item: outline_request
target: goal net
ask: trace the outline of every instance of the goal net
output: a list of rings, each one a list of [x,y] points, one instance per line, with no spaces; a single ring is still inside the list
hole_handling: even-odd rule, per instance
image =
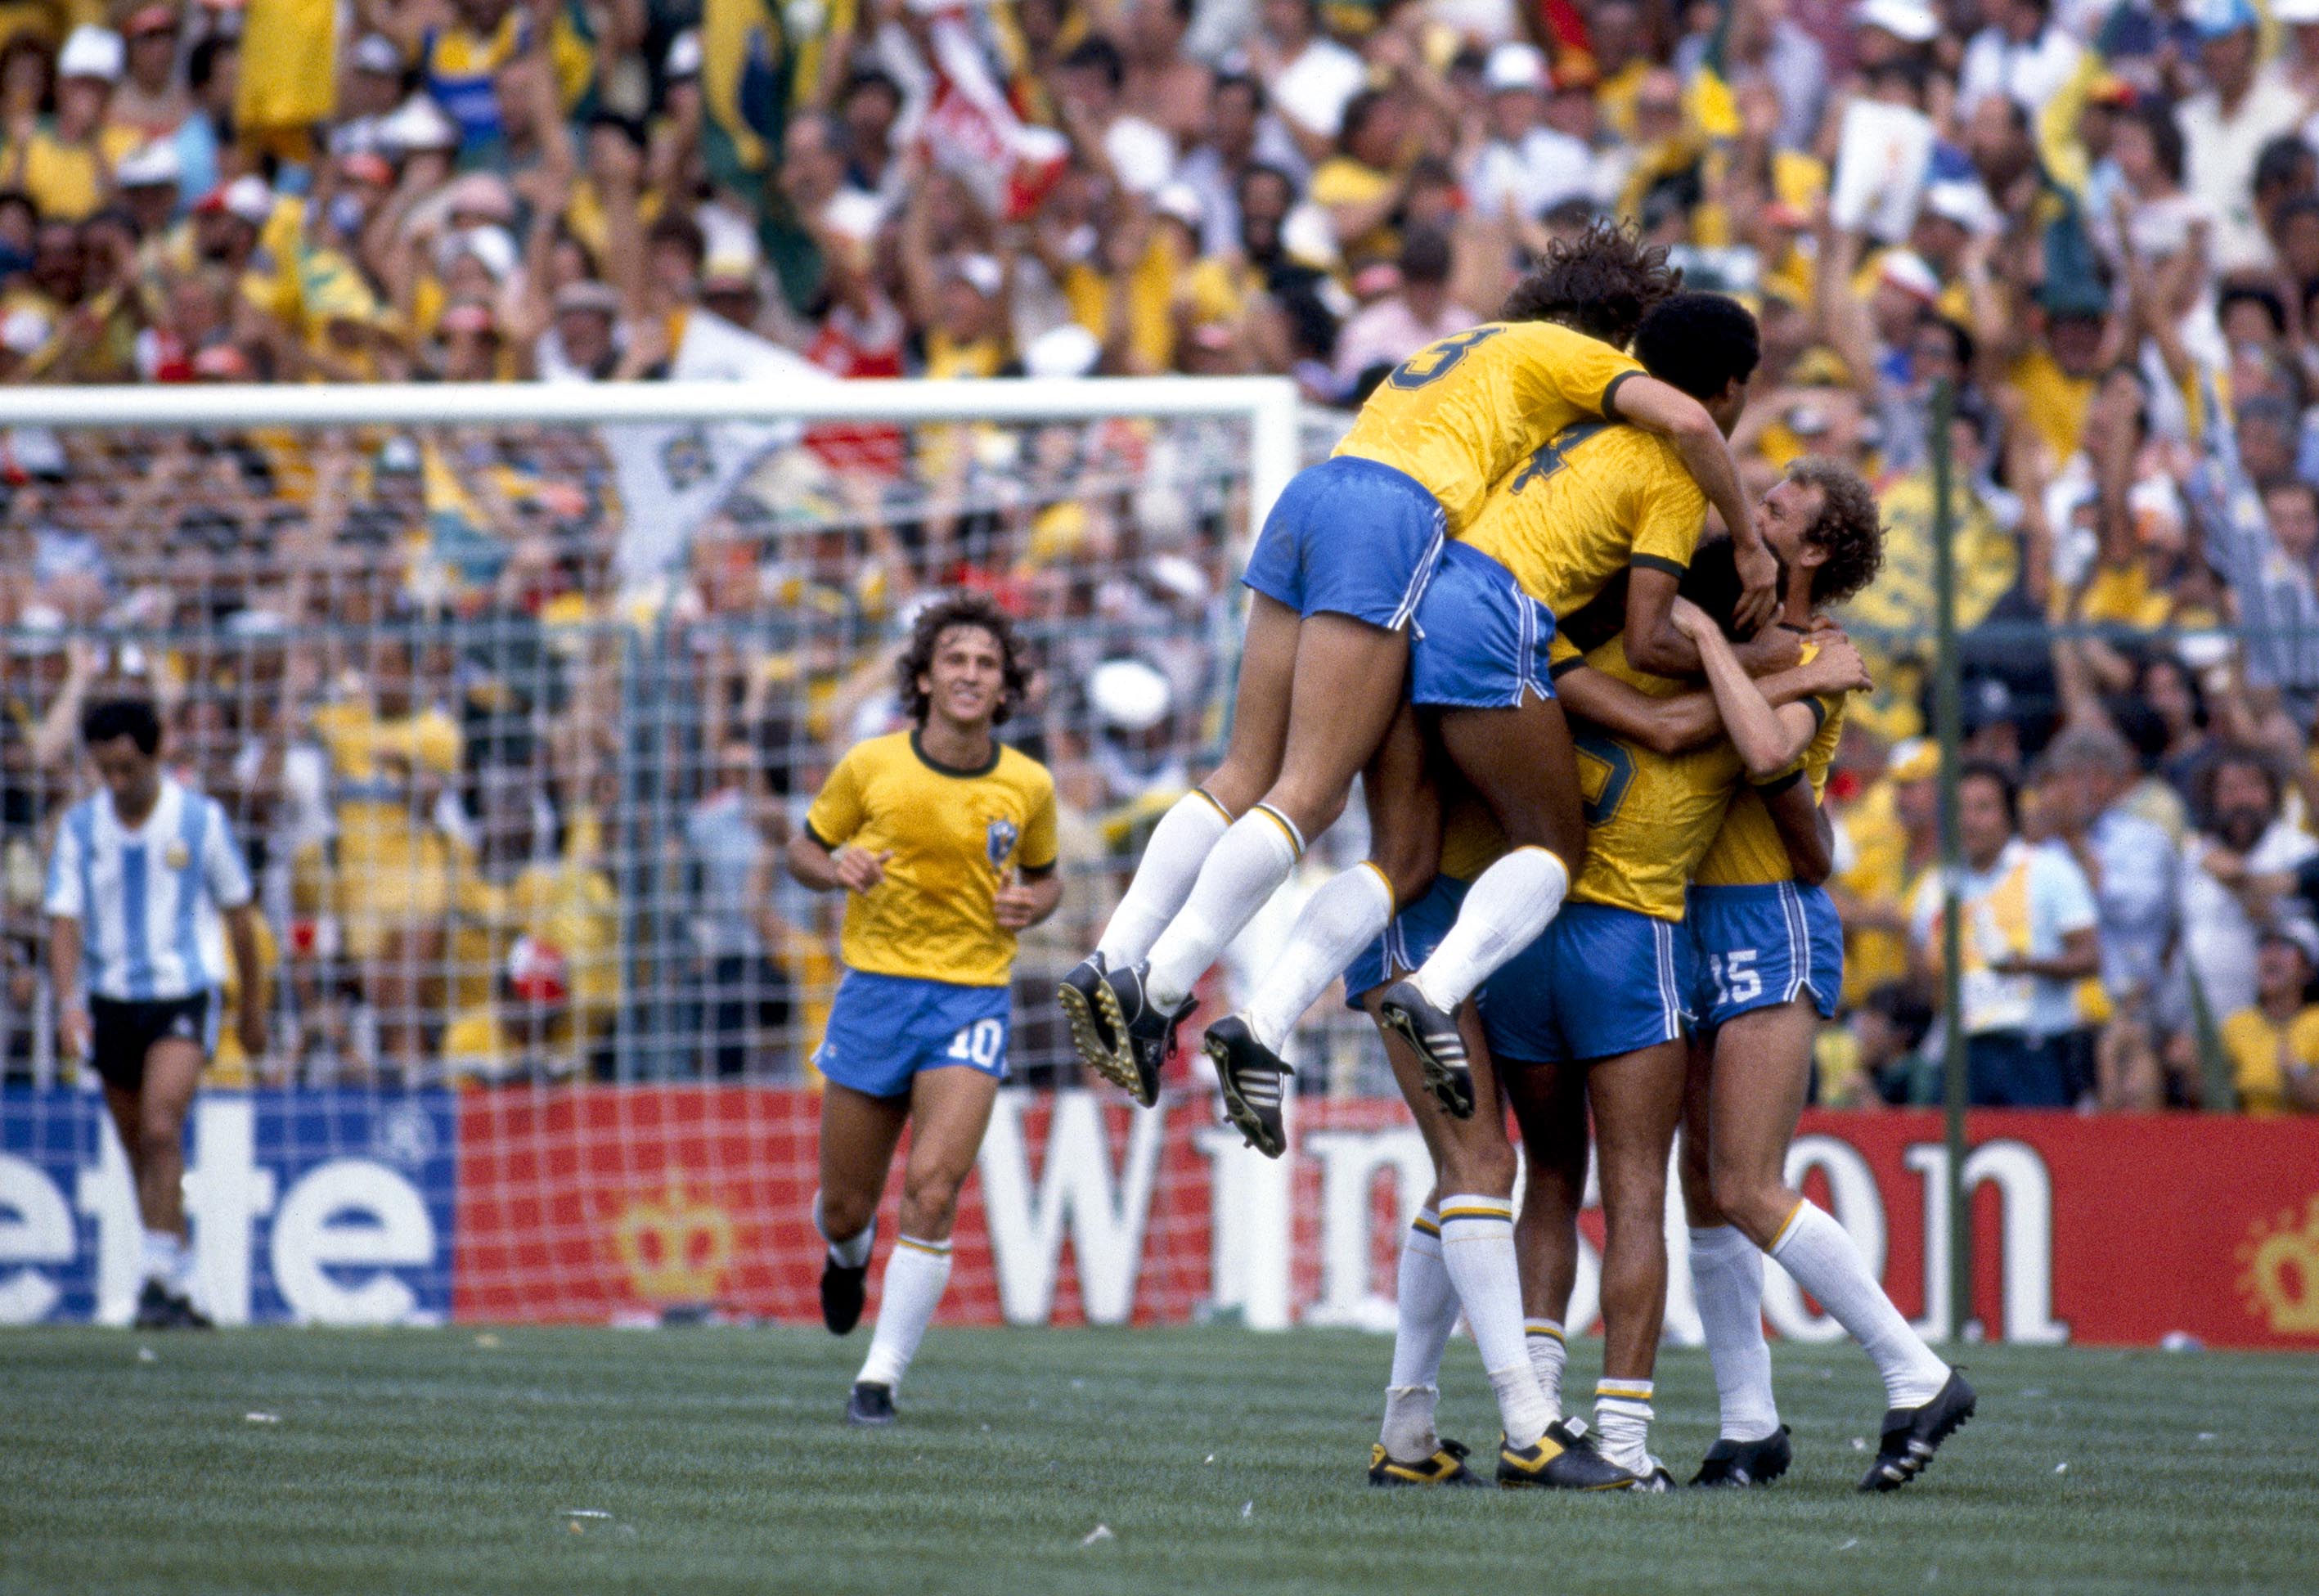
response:
[[[1241,608],[1237,575],[1261,509],[1325,434],[1301,435],[1293,389],[1274,379],[597,387],[68,390],[0,393],[9,583],[0,772],[8,961],[0,1020],[0,1320],[126,1319],[137,1281],[140,1227],[94,1073],[58,1056],[41,903],[58,818],[95,783],[76,736],[80,707],[123,687],[158,700],[170,769],[224,803],[260,885],[272,1042],[253,1059],[226,1026],[189,1131],[187,1195],[202,1297],[221,1321],[809,1320],[817,1306],[815,1050],[834,986],[836,903],[802,891],[778,866],[781,847],[839,753],[896,725],[891,663],[916,606],[958,587],[988,591],[1022,621],[1039,673],[1006,736],[1053,769],[1062,811],[1065,906],[1022,943],[1012,1072],[962,1214],[946,1317],[961,1321],[1389,1321],[1393,1247],[1429,1177],[1372,1036],[1331,1002],[1297,1037],[1296,1153],[1268,1164],[1218,1124],[1204,1059],[1179,1057],[1157,1114],[1081,1078],[1051,995],[1114,905],[1150,825],[1223,746]],[[1292,893],[1223,960],[1205,996],[1227,1002],[1294,912]],[[1359,856],[1358,807],[1313,861],[1314,879]]]

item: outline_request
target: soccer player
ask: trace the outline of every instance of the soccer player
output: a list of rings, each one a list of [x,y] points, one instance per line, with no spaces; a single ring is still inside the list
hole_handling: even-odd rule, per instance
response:
[[[1709,499],[1744,522],[1744,502],[1722,434],[1697,400],[1650,377],[1620,352],[1647,310],[1675,287],[1661,250],[1645,250],[1632,234],[1608,225],[1557,251],[1508,302],[1505,318],[1437,341],[1403,364],[1374,392],[1332,458],[1297,475],[1269,514],[1243,579],[1252,591],[1229,751],[1223,764],[1162,818],[1095,953],[1068,975],[1058,994],[1087,1066],[1150,1105],[1195,982],[1288,875],[1306,843],[1340,813],[1353,777],[1374,755],[1402,700],[1410,617],[1439,557],[1443,538],[1463,536],[1494,483],[1540,445],[1581,419],[1623,419],[1667,437]],[[1537,919],[1529,894],[1554,892],[1557,863],[1540,864],[1531,852],[1515,855],[1503,897],[1515,918]],[[1566,791],[1530,805],[1524,827],[1567,840],[1578,831],[1576,799]],[[1769,614],[1775,564],[1745,530],[1749,581]]]
[[[1701,968],[1700,1024],[1690,1052],[1680,1171],[1690,1230],[1690,1269],[1718,1384],[1721,1426],[1692,1483],[1731,1487],[1770,1483],[1787,1470],[1792,1452],[1776,1408],[1760,1312],[1766,1251],[1840,1322],[1873,1360],[1889,1393],[1878,1456],[1860,1488],[1893,1491],[1919,1474],[1941,1443],[1973,1413],[1976,1393],[1908,1326],[1839,1223],[1785,1182],[1783,1161],[1807,1095],[1817,1026],[1835,1014],[1843,982],[1843,927],[1821,885],[1832,866],[1819,800],[1842,728],[1840,699],[1798,765],[1771,785],[1738,794],[1694,877],[1686,916]],[[1821,461],[1799,463],[1773,493],[1815,528],[1791,558],[1791,570],[1812,572],[1816,595],[1866,585],[1881,557],[1874,502],[1859,479]]]
[[[1655,1490],[1673,1480],[1647,1450],[1656,1349],[1664,1314],[1666,1262],[1663,1232],[1666,1167],[1683,1103],[1692,947],[1682,925],[1688,878],[1716,836],[1739,777],[1774,782],[1805,751],[1828,714],[1819,699],[1773,708],[1751,681],[1720,630],[1733,584],[1719,568],[1726,545],[1703,547],[1685,582],[1711,609],[1679,600],[1674,615],[1697,646],[1729,740],[1669,759],[1630,739],[1588,734],[1580,743],[1589,778],[1589,853],[1569,906],[1541,937],[1492,978],[1484,1029],[1526,1139],[1550,1142],[1581,1088],[1593,1114],[1606,1224],[1602,1279],[1605,1331],[1603,1377],[1596,1391],[1595,1428],[1605,1455]],[[1858,562],[1802,561],[1814,529],[1827,537],[1822,496],[1779,485],[1765,496],[1758,522],[1784,563],[1789,624],[1808,625],[1813,595],[1829,602],[1845,595]],[[1556,1204],[1567,1201],[1566,1182],[1549,1192],[1534,1186],[1523,1231],[1529,1300],[1541,1321],[1558,1320],[1563,1303],[1547,1294],[1568,1272],[1560,1250],[1575,1245]],[[1679,685],[1634,671],[1616,638],[1585,655],[1588,664],[1663,697]],[[1804,801],[1790,790],[1773,801],[1793,806]]]
[[[103,787],[68,810],[56,835],[44,902],[50,923],[50,973],[59,1005],[59,1041],[67,1056],[94,1063],[129,1163],[144,1231],[144,1276],[133,1321],[140,1328],[206,1328],[212,1322],[196,1304],[182,1200],[184,1124],[203,1069],[214,1049],[229,933],[239,979],[237,1038],[253,1063],[264,1055],[267,1041],[257,917],[250,879],[221,806],[163,772],[160,722],[150,701],[114,697],[91,704],[82,718],[82,737]]]
[[[820,1289],[825,1322],[833,1334],[848,1334],[861,1317],[880,1195],[905,1123],[913,1128],[896,1241],[886,1268],[875,1334],[845,1408],[848,1424],[881,1427],[895,1422],[894,1395],[948,1283],[957,1193],[973,1167],[1006,1068],[1010,981],[1018,933],[1050,915],[1060,900],[1055,795],[1048,771],[993,735],[1024,692],[1027,668],[1010,621],[986,598],[961,595],[933,605],[919,617],[898,667],[898,688],[916,728],[857,744],[834,770],[787,851],[791,873],[810,889],[848,893],[842,940],[843,975],[817,1062],[825,1078],[815,1222],[828,1245]]]
[[[1513,847],[1476,879],[1425,966],[1383,994],[1382,1016],[1409,1039],[1452,1114],[1470,1114],[1475,1098],[1455,1010],[1493,969],[1536,937],[1557,911],[1585,845],[1572,735],[1548,678],[1557,624],[1622,579],[1627,637],[1653,636],[1701,531],[1708,500],[1670,443],[1639,429],[1582,421],[1552,438],[1496,485],[1463,539],[1452,543],[1419,607],[1408,692],[1454,766],[1480,793]],[[1227,1115],[1269,1157],[1280,1152],[1281,1047],[1290,1028],[1352,955],[1428,887],[1432,859],[1417,855],[1406,878],[1360,868],[1340,875],[1311,897],[1245,1011],[1210,1026],[1205,1044],[1216,1064]],[[1741,416],[1761,347],[1753,316],[1728,296],[1683,293],[1664,302],[1647,315],[1635,345],[1652,374],[1698,401],[1727,432]],[[1421,828],[1401,812],[1408,795],[1373,772],[1367,791],[1373,832],[1404,844]],[[1646,656],[1665,672],[1697,669],[1696,649],[1654,645]]]
[[[1511,1225],[1515,1163],[1486,1047],[1478,1044],[1475,1014],[1464,1018],[1480,1112],[1457,1118],[1433,1094],[1412,1049],[1377,1013],[1388,981],[1426,958],[1446,933],[1470,883],[1505,851],[1505,841],[1483,805],[1451,775],[1448,822],[1440,825],[1435,789],[1421,769],[1428,753],[1412,721],[1403,719],[1371,769],[1372,779],[1405,787],[1415,794],[1415,819],[1440,829],[1441,869],[1434,881],[1344,972],[1349,1004],[1376,1017],[1388,1056],[1434,1165],[1435,1185],[1404,1242],[1400,1268],[1398,1332],[1382,1431],[1372,1451],[1368,1477],[1378,1486],[1479,1483],[1463,1461],[1466,1451],[1434,1431],[1438,1368],[1447,1337],[1462,1305],[1499,1401],[1504,1427],[1497,1471],[1500,1483],[1595,1489],[1629,1486],[1634,1475],[1605,1465],[1580,1420],[1559,1421],[1559,1366],[1542,1356],[1561,1351],[1558,1325],[1550,1348],[1525,1340],[1522,1289]],[[1708,692],[1656,699],[1602,672],[1581,667],[1567,673],[1569,701],[1585,714],[1669,754],[1721,735],[1721,726]],[[1532,1168],[1548,1160],[1575,1192],[1584,1186],[1586,1132],[1583,1102],[1557,1123],[1550,1142],[1529,1140]],[[1811,666],[1764,686],[1767,691],[1797,695],[1842,689],[1857,680],[1857,656],[1845,645],[1831,645]]]

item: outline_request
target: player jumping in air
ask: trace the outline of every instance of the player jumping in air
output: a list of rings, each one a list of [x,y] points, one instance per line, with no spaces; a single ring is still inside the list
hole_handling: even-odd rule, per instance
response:
[[[1447,760],[1482,797],[1513,847],[1470,885],[1450,929],[1421,969],[1383,994],[1381,1016],[1409,1039],[1451,1114],[1470,1114],[1475,1098],[1454,1014],[1459,1003],[1550,920],[1584,855],[1584,835],[1573,741],[1548,674],[1557,624],[1622,578],[1625,632],[1649,663],[1665,674],[1697,670],[1697,652],[1667,622],[1677,582],[1701,534],[1708,500],[1671,444],[1638,428],[1584,421],[1556,435],[1497,483],[1462,537],[1451,542],[1416,612],[1420,641],[1412,652],[1409,698]],[[1205,1044],[1216,1064],[1227,1114],[1261,1152],[1280,1153],[1281,1047],[1290,1028],[1350,957],[1430,884],[1437,830],[1408,809],[1412,796],[1373,767],[1367,786],[1373,835],[1393,840],[1392,869],[1371,863],[1340,875],[1310,898],[1245,1011],[1210,1026]],[[1635,343],[1651,374],[1697,401],[1726,432],[1738,420],[1760,351],[1754,317],[1726,296],[1683,293],[1647,314]]]
[[[199,1078],[214,1048],[229,933],[239,979],[239,1041],[251,1060],[263,1057],[268,1038],[252,884],[221,806],[164,773],[158,758],[162,729],[150,702],[116,698],[92,704],[83,717],[82,736],[104,787],[67,812],[58,831],[46,888],[52,984],[60,1004],[59,1039],[66,1055],[93,1062],[128,1160],[144,1229],[144,1278],[133,1321],[139,1328],[207,1327],[210,1321],[195,1304],[182,1197],[184,1125]]]
[[[1835,1014],[1843,980],[1843,929],[1821,882],[1832,868],[1819,801],[1840,732],[1841,701],[1797,768],[1773,787],[1739,794],[1695,875],[1686,915],[1700,968],[1699,1024],[1691,1050],[1680,1170],[1689,1222],[1692,1280],[1719,1387],[1722,1423],[1694,1483],[1741,1486],[1773,1481],[1790,1465],[1791,1448],[1778,1418],[1760,1312],[1766,1252],[1837,1320],[1874,1361],[1889,1393],[1878,1456],[1860,1488],[1889,1492],[1909,1482],[1975,1410],[1973,1389],[1929,1348],[1892,1305],[1841,1225],[1785,1181],[1783,1162],[1806,1097],[1818,1023]],[[1804,464],[1773,491],[1794,500],[1820,500],[1820,518],[1854,527],[1874,524],[1875,509],[1859,480],[1823,464]],[[1791,564],[1824,570],[1831,551],[1809,540]]]
[[[880,1197],[905,1123],[914,1132],[874,1337],[845,1409],[849,1424],[879,1427],[895,1422],[893,1394],[933,1318],[951,1271],[951,1238],[959,1189],[973,1167],[1006,1068],[1010,981],[1018,933],[1051,915],[1060,900],[1055,795],[1048,771],[993,735],[1024,690],[1026,671],[1011,623],[986,599],[966,595],[940,601],[920,616],[898,668],[898,692],[916,727],[856,744],[832,772],[788,851],[790,871],[810,889],[848,893],[842,941],[843,976],[816,1062],[825,1077],[815,1222],[829,1245],[821,1284],[824,1321],[833,1334],[849,1333],[862,1314]]]
[[[1305,843],[1340,814],[1355,774],[1374,756],[1402,700],[1410,620],[1446,538],[1464,534],[1493,484],[1568,425],[1621,419],[1667,437],[1708,499],[1744,527],[1745,507],[1723,436],[1698,401],[1647,376],[1620,351],[1646,311],[1676,286],[1661,251],[1643,249],[1631,234],[1606,226],[1557,251],[1506,306],[1506,318],[1435,342],[1396,368],[1371,396],[1332,458],[1298,474],[1268,516],[1243,579],[1252,591],[1230,745],[1223,763],[1161,819],[1095,953],[1067,976],[1059,996],[1087,1066],[1150,1105],[1195,982],[1290,873]],[[1485,901],[1502,906],[1517,936],[1533,935],[1558,902],[1565,866],[1540,845],[1510,855]],[[1569,793],[1532,806],[1519,842],[1575,843],[1577,800]],[[1751,614],[1768,618],[1776,572],[1771,555],[1743,529]]]

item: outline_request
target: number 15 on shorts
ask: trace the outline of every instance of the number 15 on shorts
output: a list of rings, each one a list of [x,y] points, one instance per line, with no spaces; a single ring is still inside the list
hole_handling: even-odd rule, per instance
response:
[[[1760,996],[1763,989],[1760,971],[1755,967],[1758,949],[1736,949],[1722,954],[1710,954],[1709,960],[1710,977],[1715,984],[1718,1005],[1746,1004]]]

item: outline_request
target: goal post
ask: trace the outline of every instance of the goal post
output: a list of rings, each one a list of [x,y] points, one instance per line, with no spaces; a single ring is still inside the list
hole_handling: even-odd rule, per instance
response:
[[[48,1260],[0,1290],[0,1320],[124,1318],[136,1283],[135,1209],[91,1076],[57,1056],[39,887],[60,814],[95,783],[70,735],[75,706],[123,686],[161,703],[170,766],[224,802],[260,883],[275,1045],[253,1059],[227,1040],[189,1130],[189,1204],[203,1294],[221,1321],[809,1319],[819,1250],[809,1224],[817,1085],[809,1059],[835,981],[835,907],[784,879],[777,851],[843,747],[887,726],[893,651],[915,604],[958,584],[988,590],[1018,616],[1042,668],[1013,736],[1056,770],[1065,813],[1065,908],[1023,943],[1008,1091],[966,1205],[951,1312],[1005,1321],[1169,1321],[1220,1313],[1256,1326],[1380,1321],[1398,1228],[1424,1195],[1397,1149],[1352,1186],[1348,1137],[1393,1138],[1368,1105],[1387,1078],[1365,1027],[1340,1013],[1299,1034],[1299,1060],[1355,1105],[1308,1112],[1357,1240],[1311,1232],[1325,1176],[1315,1157],[1266,1162],[1217,1128],[1205,1069],[1179,1059],[1163,1113],[1146,1116],[1079,1075],[1051,999],[1054,978],[1094,941],[1152,823],[1222,750],[1237,657],[1241,567],[1265,511],[1326,433],[1279,377],[831,383],[804,374],[781,383],[0,388],[1,537],[19,573],[2,670],[21,731],[6,744],[9,985],[0,1008],[0,1164],[64,1195],[63,1210],[10,1196]]]

